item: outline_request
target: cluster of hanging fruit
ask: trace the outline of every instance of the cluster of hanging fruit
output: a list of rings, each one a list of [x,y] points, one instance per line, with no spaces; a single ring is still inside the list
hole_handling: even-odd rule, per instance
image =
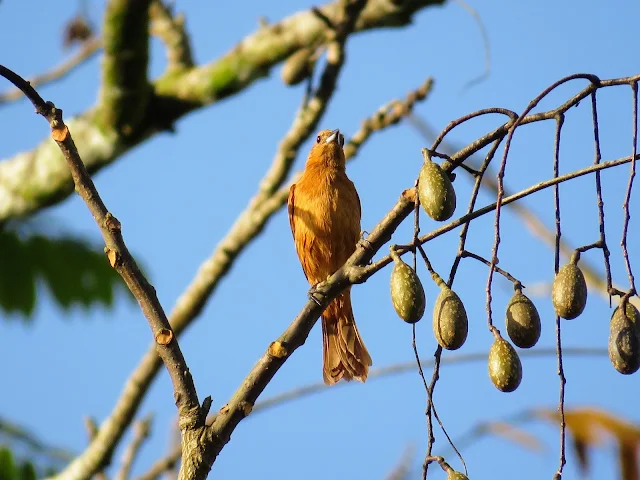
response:
[[[610,320],[609,355],[612,363],[619,372],[629,374],[637,371],[640,366],[640,313],[629,301],[623,301],[624,308],[617,307]],[[446,350],[457,350],[465,343],[468,332],[468,316],[460,297],[433,271],[431,276],[440,289],[433,311],[433,333],[439,345]],[[424,150],[425,161],[420,172],[417,192],[420,203],[427,214],[436,221],[447,221],[453,214],[456,207],[456,195],[449,176],[441,166],[431,160],[428,153]],[[402,260],[392,244],[390,251],[394,263],[390,283],[392,303],[397,314],[407,323],[416,323],[423,317],[426,306],[425,292],[417,273]],[[552,302],[558,316],[565,319],[575,319],[585,310],[587,296],[587,289],[584,277],[578,266],[579,252],[575,252],[568,264],[561,268],[555,278],[552,290]],[[516,281],[514,285],[515,293],[508,303],[505,322],[507,335],[514,345],[523,349],[531,348],[538,342],[541,332],[541,320],[535,305],[522,291],[522,285]],[[522,365],[515,347],[502,337],[498,329],[492,328],[494,341],[489,351],[488,362],[489,377],[496,388],[504,392],[513,392],[519,385],[522,378]]]

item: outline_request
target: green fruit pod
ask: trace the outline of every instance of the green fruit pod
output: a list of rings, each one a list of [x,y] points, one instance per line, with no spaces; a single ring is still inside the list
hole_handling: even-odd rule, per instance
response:
[[[394,308],[401,319],[408,323],[412,324],[417,322],[423,317],[426,304],[426,299],[424,290],[417,273],[397,256],[392,254],[395,264],[391,274],[390,283],[391,297]]]
[[[531,348],[538,342],[541,332],[541,321],[537,309],[531,300],[518,289],[509,302],[506,311],[506,321],[505,319],[507,333],[512,342],[520,348]]]
[[[444,221],[450,218],[454,213],[456,206],[456,198],[455,191],[447,173],[443,171],[440,165],[428,159],[426,159],[420,171],[418,185],[418,192],[420,203],[427,214],[433,219],[437,221]]]
[[[462,346],[466,340],[468,332],[468,317],[464,305],[458,295],[445,285],[442,286],[439,294],[435,302],[433,314],[433,330],[435,338],[440,346],[448,350],[456,350]]]
[[[619,306],[613,312],[610,323],[610,332],[608,346],[608,351],[610,360],[617,371],[626,375],[635,373],[640,367],[640,313],[630,302],[626,302],[625,313]]]
[[[503,392],[511,392],[517,389],[521,382],[522,378],[522,365],[519,357],[513,346],[507,341],[498,337],[491,346],[488,358],[488,365],[489,375],[492,382],[497,389]]]
[[[571,262],[561,267],[554,280],[552,288],[552,300],[554,308],[558,316],[567,319],[573,319],[579,316],[584,310],[587,300],[587,285],[583,273],[575,263]]]
[[[453,471],[450,471],[447,477],[447,480],[469,480],[469,478],[464,474],[460,472],[451,470]]]
[[[311,75],[313,62],[312,57],[314,53],[314,50],[310,48],[301,48],[287,59],[284,64],[281,71],[281,80],[287,85],[293,86],[300,83]]]

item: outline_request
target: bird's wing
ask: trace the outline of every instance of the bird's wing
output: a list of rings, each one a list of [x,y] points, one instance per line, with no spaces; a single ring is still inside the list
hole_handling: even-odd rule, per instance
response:
[[[294,238],[295,240],[295,230],[294,213],[294,209],[295,189],[296,185],[294,183],[290,188],[287,202],[288,208],[288,214],[290,226]]]

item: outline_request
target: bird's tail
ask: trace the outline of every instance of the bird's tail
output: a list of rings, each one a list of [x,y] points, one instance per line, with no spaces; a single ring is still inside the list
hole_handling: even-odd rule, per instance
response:
[[[366,381],[369,368],[372,364],[371,358],[358,332],[353,315],[349,289],[337,297],[328,306],[322,315],[323,349],[323,374],[324,382],[328,385],[333,385],[341,379],[348,381],[355,379],[362,382]]]

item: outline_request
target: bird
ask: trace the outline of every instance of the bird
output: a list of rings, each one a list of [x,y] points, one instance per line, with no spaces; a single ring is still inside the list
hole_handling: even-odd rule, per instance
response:
[[[296,251],[304,273],[312,287],[309,293],[311,299],[316,286],[325,280],[342,266],[355,250],[361,238],[361,204],[355,185],[346,174],[344,149],[344,136],[338,129],[321,131],[317,136],[308,156],[302,176],[290,189],[288,197],[288,214]],[[323,360],[323,379],[325,384],[332,385],[343,379],[347,381],[357,380],[365,383],[372,360],[356,326],[352,308],[350,286],[329,304],[322,314]]]

